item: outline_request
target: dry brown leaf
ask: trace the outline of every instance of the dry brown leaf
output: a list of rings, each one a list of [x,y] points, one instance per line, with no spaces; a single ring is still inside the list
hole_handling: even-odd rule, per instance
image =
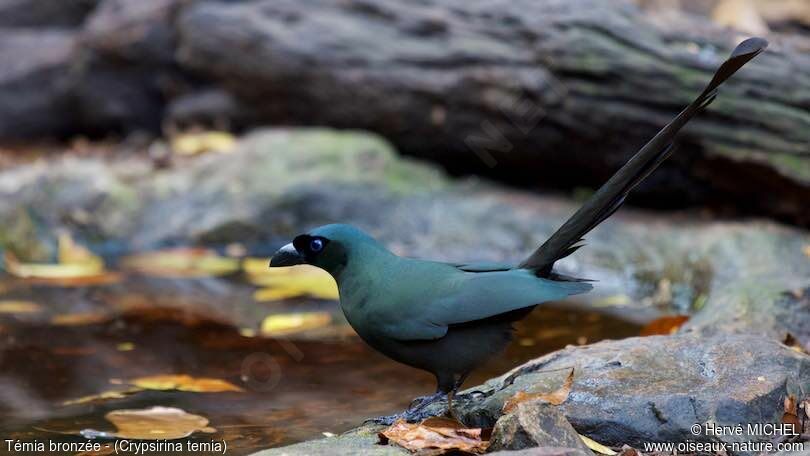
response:
[[[601,444],[586,436],[579,434],[579,436],[586,446],[595,452],[598,453],[610,456],[613,456],[617,454],[614,450]]]
[[[428,451],[432,454],[441,454],[453,452],[462,452],[478,454],[484,453],[490,444],[482,438],[482,428],[464,428],[460,423],[446,419],[430,419],[420,423],[408,423],[403,420],[399,420],[378,434],[382,444],[386,444],[390,441],[410,451],[421,452]]]
[[[41,312],[41,307],[36,303],[30,301],[16,300],[0,300],[0,314],[17,314],[24,313],[28,314]]]
[[[796,397],[792,395],[788,395],[784,400],[784,411],[782,419],[782,423],[787,424],[791,424],[797,433],[801,433],[802,424],[798,414],[799,413],[798,404]]]
[[[562,386],[553,392],[547,393],[528,393],[520,391],[507,400],[503,407],[503,413],[509,413],[522,403],[537,400],[549,403],[553,405],[560,405],[566,401],[573,385],[574,369],[571,369],[571,371],[564,381]]]
[[[239,270],[239,259],[224,257],[209,249],[191,248],[178,248],[135,254],[126,257],[121,260],[121,268],[143,274],[160,277],[186,278],[220,276],[230,274]]]
[[[805,354],[810,354],[807,347],[803,346],[801,342],[797,339],[790,333],[788,333],[785,338],[783,342],[788,347],[797,352]]]
[[[688,321],[690,317],[685,315],[674,315],[670,316],[666,316],[655,319],[643,327],[640,332],[640,336],[667,335],[673,334],[684,324]]]
[[[112,433],[97,431],[90,429],[81,431],[82,435],[89,438],[94,437],[113,437],[125,439],[156,440],[170,440],[184,438],[198,431],[208,433],[215,432],[214,428],[208,427],[209,420],[202,416],[188,413],[179,408],[157,406],[146,409],[131,409],[115,410],[106,414],[105,418],[118,428],[116,432]]]
[[[304,312],[300,313],[278,314],[266,317],[262,322],[260,330],[261,334],[267,336],[284,336],[322,327],[327,326],[331,323],[332,319],[331,315],[327,312]]]
[[[142,389],[149,390],[176,390],[180,391],[212,393],[219,392],[243,392],[243,389],[227,381],[214,378],[197,378],[187,375],[181,374],[179,375],[160,375],[136,378],[128,381],[128,383]]]

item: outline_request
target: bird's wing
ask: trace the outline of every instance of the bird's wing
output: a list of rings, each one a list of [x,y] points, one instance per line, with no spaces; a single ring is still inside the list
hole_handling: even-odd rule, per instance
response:
[[[483,272],[504,271],[509,270],[514,268],[514,265],[496,262],[473,262],[469,263],[446,263],[462,271],[469,272]]]
[[[432,293],[408,304],[407,314],[395,319],[380,319],[378,329],[387,337],[399,340],[428,340],[443,337],[450,325],[472,322],[549,301],[559,300],[569,296],[589,291],[593,286],[587,282],[565,281],[555,281],[536,277],[530,270],[514,269],[513,270],[486,272],[461,272],[448,277],[443,284],[441,293]]]

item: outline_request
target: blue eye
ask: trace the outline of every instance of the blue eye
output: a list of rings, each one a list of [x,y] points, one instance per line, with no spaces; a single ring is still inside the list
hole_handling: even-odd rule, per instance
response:
[[[315,238],[310,241],[310,243],[309,247],[311,251],[316,253],[321,251],[323,249],[324,245],[324,241],[318,238]]]

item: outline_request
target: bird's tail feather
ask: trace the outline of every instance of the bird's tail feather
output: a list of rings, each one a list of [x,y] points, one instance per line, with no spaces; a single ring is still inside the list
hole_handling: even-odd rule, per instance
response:
[[[631,190],[649,175],[667,158],[671,155],[673,141],[676,135],[687,122],[712,102],[716,96],[718,87],[744,65],[767,47],[767,41],[756,37],[745,40],[734,49],[730,56],[718,69],[709,83],[701,94],[662,129],[601,187],[597,192],[544,243],[523,262],[519,267],[534,270],[538,276],[548,276],[551,272],[554,262],[571,254],[579,248],[585,234],[609,217],[620,207]]]

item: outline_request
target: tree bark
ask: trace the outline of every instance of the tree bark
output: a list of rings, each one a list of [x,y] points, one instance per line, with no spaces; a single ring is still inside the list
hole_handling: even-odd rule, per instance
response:
[[[178,18],[180,64],[218,82],[254,111],[260,121],[371,129],[389,138],[405,153],[435,160],[455,172],[479,172],[527,185],[568,187],[599,184],[698,93],[731,48],[744,37],[719,29],[697,17],[656,22],[647,20],[633,4],[595,0],[489,1],[446,0],[398,1],[265,0],[239,4],[199,3],[186,9]],[[810,194],[810,57],[798,47],[805,43],[779,41],[725,85],[713,106],[684,132],[676,156],[642,188],[637,202],[678,206],[700,201],[737,204],[796,219],[803,217]]]

